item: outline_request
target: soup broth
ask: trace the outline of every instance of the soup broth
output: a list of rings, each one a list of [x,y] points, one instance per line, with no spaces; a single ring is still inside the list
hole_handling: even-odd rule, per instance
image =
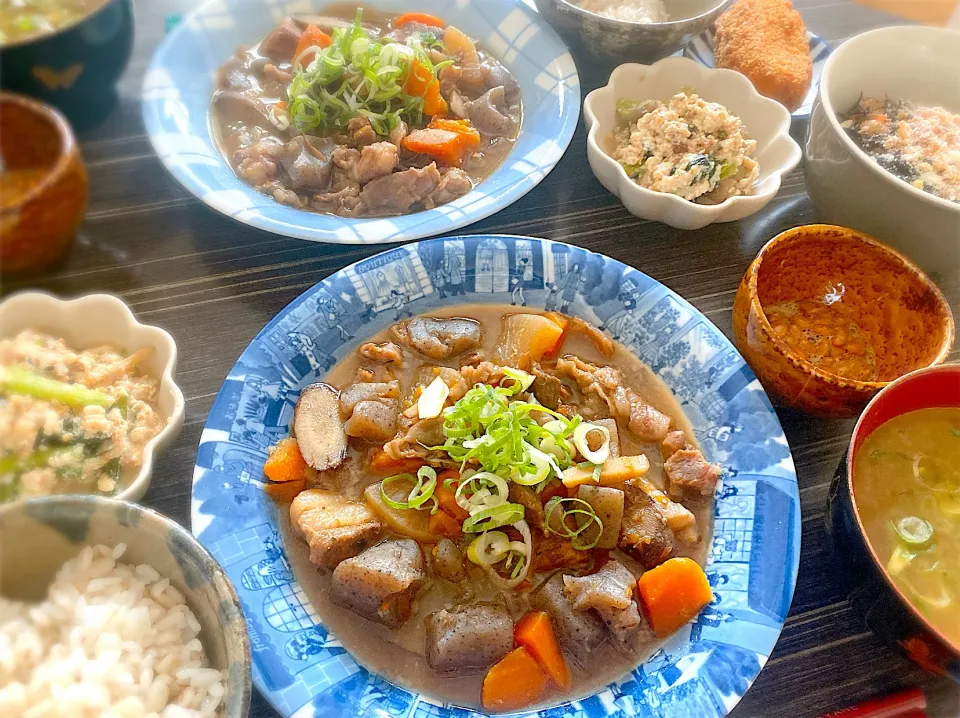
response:
[[[854,496],[869,540],[890,576],[919,612],[954,645],[960,645],[960,408],[930,408],[904,414],[888,421],[867,437],[856,454],[854,466]]]

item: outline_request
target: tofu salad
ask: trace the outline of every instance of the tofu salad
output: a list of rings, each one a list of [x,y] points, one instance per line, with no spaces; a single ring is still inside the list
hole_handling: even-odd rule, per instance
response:
[[[150,348],[129,354],[109,346],[80,350],[69,347],[64,340],[38,331],[28,330],[0,341],[0,501],[54,494],[75,493],[116,494],[140,469],[144,448],[166,425],[156,410],[159,380],[140,371],[138,365],[149,356]]]
[[[741,120],[720,104],[706,101],[693,92],[681,91],[665,102],[652,100],[639,103],[624,99],[616,101],[617,127],[614,134],[615,146],[612,156],[638,185],[654,191],[674,194],[686,200],[704,204],[718,204],[733,196],[752,194],[760,171],[755,156],[757,142],[749,137]]]

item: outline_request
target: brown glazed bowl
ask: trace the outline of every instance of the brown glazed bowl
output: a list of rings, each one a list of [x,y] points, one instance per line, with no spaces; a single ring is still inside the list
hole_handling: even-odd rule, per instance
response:
[[[87,204],[88,186],[87,174],[72,130],[60,111],[42,103],[14,93],[0,92],[0,159],[2,172],[22,170],[44,170],[44,177],[21,192],[8,191],[6,181],[0,201],[0,273],[26,272],[41,269],[65,255],[83,218]]]
[[[733,312],[734,341],[774,401],[821,417],[854,418],[868,401],[890,382],[911,371],[942,363],[952,348],[955,328],[951,309],[936,285],[914,264],[894,250],[862,232],[831,225],[805,225],[785,231],[766,244],[749,267],[737,291]],[[828,372],[812,364],[775,333],[763,308],[778,302],[823,299],[826,287],[843,287],[842,298],[875,349],[878,373],[877,381],[858,381]]]
[[[924,616],[889,576],[884,563],[871,544],[860,516],[857,500],[857,488],[854,484],[854,468],[857,452],[869,435],[887,421],[906,413],[932,407],[960,407],[960,365],[950,364],[915,371],[893,382],[877,394],[862,413],[855,427],[846,453],[839,465],[832,482],[828,501],[827,526],[841,562],[842,580],[854,610],[880,639],[931,673],[950,677],[960,684],[960,645],[953,643]]]

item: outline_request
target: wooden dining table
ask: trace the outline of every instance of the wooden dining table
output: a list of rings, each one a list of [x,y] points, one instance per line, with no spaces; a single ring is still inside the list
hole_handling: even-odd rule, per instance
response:
[[[177,184],[151,149],[140,114],[141,83],[151,56],[178,14],[189,11],[195,0],[141,0],[136,7],[136,41],[133,59],[120,84],[118,103],[102,124],[79,135],[90,178],[90,207],[73,251],[63,265],[35,278],[3,281],[2,294],[33,287],[68,296],[107,291],[121,296],[144,322],[160,325],[173,335],[179,347],[178,381],[186,397],[186,423],[180,438],[157,462],[151,487],[142,502],[189,527],[194,457],[206,416],[228,370],[257,332],[293,298],[336,270],[385,249],[383,245],[354,246],[313,243],[265,233],[218,214]],[[853,421],[816,419],[783,407],[778,412],[795,460],[802,507],[802,545],[799,576],[791,609],[779,641],[760,676],[731,715],[740,718],[808,718],[902,688],[920,686],[927,692],[932,718],[960,717],[960,689],[947,679],[931,676],[882,645],[844,598],[842,567],[835,559],[824,523],[829,482],[848,442]],[[806,191],[801,167],[788,175],[775,199],[761,212],[743,221],[688,232],[633,217],[596,181],[587,164],[582,118],[572,142],[556,168],[529,194],[496,215],[463,229],[464,233],[503,233],[540,236],[580,245],[634,266],[683,295],[730,337],[733,298],[742,274],[763,244],[784,229],[818,220]],[[794,0],[810,29],[835,46],[856,33],[903,21],[847,0]],[[611,69],[581,59],[575,51],[584,93],[604,83]],[[935,276],[952,305],[960,308],[960,275]],[[261,696],[255,694],[250,716],[264,718],[278,715]],[[791,132],[802,144],[808,122],[796,119]]]

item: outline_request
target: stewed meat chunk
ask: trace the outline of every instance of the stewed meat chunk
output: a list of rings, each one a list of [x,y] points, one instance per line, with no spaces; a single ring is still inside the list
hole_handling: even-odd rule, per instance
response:
[[[629,431],[639,439],[647,441],[660,441],[667,435],[671,422],[670,417],[657,410],[641,398],[638,394],[625,384],[622,372],[614,367],[599,367],[584,361],[574,356],[566,356],[557,361],[557,374],[574,380],[585,398],[600,398],[609,410],[608,416],[612,416],[627,424]]]
[[[361,355],[373,361],[385,364],[392,364],[402,368],[403,360],[403,353],[402,348],[391,342],[382,342],[380,343],[367,343],[362,345],[359,349]]]
[[[605,642],[606,636],[604,625],[594,613],[577,610],[566,594],[563,574],[556,574],[549,580],[534,594],[532,602],[537,609],[544,611],[550,616],[552,625],[563,649],[570,657],[583,664],[592,652]]]
[[[683,431],[673,430],[668,433],[661,443],[661,454],[666,461],[674,454],[687,446],[687,441],[686,436]]]
[[[641,638],[649,637],[649,632],[633,598],[636,586],[635,578],[629,570],[616,560],[609,560],[597,573],[582,577],[563,576],[565,592],[576,610],[595,610],[622,648],[628,649],[636,646]]]
[[[290,519],[295,531],[307,542],[310,548],[310,561],[319,567],[333,569],[343,560],[355,556],[375,543],[382,535],[382,527],[364,502],[353,501],[335,492],[316,489],[311,489],[300,493],[292,502],[290,508]]]
[[[416,317],[411,320],[394,325],[391,330],[394,337],[399,343],[432,359],[445,360],[478,348],[482,339],[482,332],[478,322],[468,319],[435,319],[427,317]]]
[[[344,428],[347,436],[382,442],[393,438],[397,430],[397,416],[399,405],[399,381],[376,383],[372,382],[355,384],[344,390],[340,397],[340,414],[345,419]]]
[[[491,604],[476,604],[453,610],[446,609],[430,614],[426,620],[426,648],[428,664],[435,670],[446,673],[466,672],[491,666],[510,651],[513,647],[513,621],[505,608]]]
[[[674,549],[674,538],[666,519],[657,504],[638,482],[630,480],[624,483],[625,506],[619,544],[620,548],[626,551],[645,568],[651,568],[668,559]]]
[[[287,17],[261,42],[259,48],[260,54],[277,61],[288,62],[292,61],[294,53],[302,34],[302,30],[291,17]]]
[[[332,600],[366,618],[392,628],[399,628],[411,615],[413,598],[425,580],[424,559],[418,543],[411,539],[385,541],[366,550],[358,556],[342,561],[333,572],[330,593]]]
[[[690,448],[675,451],[664,463],[664,471],[666,475],[670,494],[674,496],[692,495],[709,496],[713,494],[717,482],[721,474],[720,467],[707,461],[700,450]]]

